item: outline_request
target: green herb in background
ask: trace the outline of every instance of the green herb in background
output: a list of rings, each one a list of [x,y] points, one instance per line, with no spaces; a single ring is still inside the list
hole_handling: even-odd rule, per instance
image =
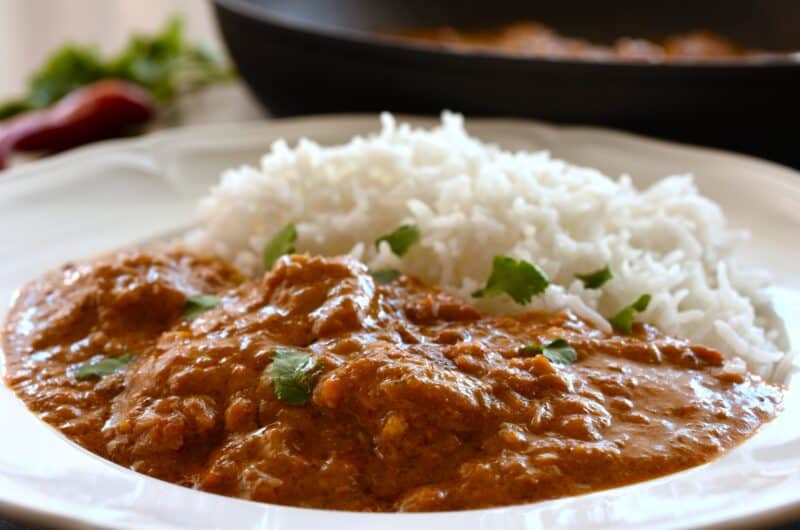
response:
[[[404,256],[410,247],[419,240],[420,236],[419,230],[416,225],[401,225],[392,232],[376,239],[375,243],[376,249],[383,240],[388,243],[393,253],[399,257]]]
[[[485,287],[474,292],[472,296],[478,298],[494,296],[504,293],[508,294],[517,304],[529,304],[533,296],[541,293],[546,289],[550,282],[548,277],[539,267],[524,260],[518,260],[505,256],[495,256],[491,275],[487,282]]]
[[[603,286],[603,285],[614,277],[608,266],[603,268],[587,274],[578,274],[574,276],[583,282],[585,288],[590,289],[597,289]]]
[[[395,280],[400,276],[400,272],[395,269],[378,269],[380,270],[371,271],[371,274],[374,279],[381,284],[387,284],[391,283]]]
[[[576,351],[569,344],[566,340],[559,338],[545,345],[527,345],[523,347],[523,351],[531,353],[543,354],[549,361],[560,364],[569,365],[577,361],[578,356]]]
[[[29,103],[25,100],[11,100],[0,104],[0,121],[4,120],[9,117],[13,116],[19,113],[24,112],[30,109]]]
[[[87,85],[104,78],[112,76],[100,57],[96,49],[89,47],[83,47],[68,45],[51,55],[42,68],[32,76],[29,82],[29,90],[28,103],[31,108],[46,108],[77,88]]]
[[[77,380],[82,381],[94,378],[98,378],[116,373],[124,370],[129,363],[133,360],[134,356],[130,352],[119,356],[107,358],[83,364],[77,368],[74,374]]]
[[[219,304],[220,300],[218,297],[210,295],[204,295],[192,295],[187,298],[184,308],[184,316],[190,320],[195,318],[206,311],[215,307]]]
[[[77,88],[108,78],[118,78],[145,87],[158,101],[167,101],[179,94],[207,84],[232,78],[233,71],[201,46],[190,45],[185,41],[182,18],[172,17],[162,31],[154,36],[135,35],[121,53],[105,61],[94,47],[69,44],[51,54],[44,64],[29,80],[28,93],[25,97],[0,104],[0,120],[28,110],[48,107]]]
[[[295,252],[294,242],[296,241],[297,233],[295,225],[290,223],[277,232],[264,248],[262,252],[262,259],[266,270],[270,270],[273,266],[277,259],[286,254],[290,254]]]
[[[317,360],[304,351],[291,348],[278,347],[273,350],[272,362],[267,371],[267,375],[272,382],[274,395],[282,401],[291,405],[302,405],[311,393],[315,379],[319,372],[320,367]]]
[[[631,304],[623,308],[609,319],[609,321],[616,330],[625,333],[630,333],[632,329],[635,313],[646,311],[651,299],[651,294],[644,294]]]

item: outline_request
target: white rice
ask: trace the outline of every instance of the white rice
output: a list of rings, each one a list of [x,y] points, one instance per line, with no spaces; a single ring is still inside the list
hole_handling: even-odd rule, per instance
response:
[[[262,159],[260,168],[244,167],[227,171],[199,208],[200,228],[187,237],[189,247],[223,256],[251,274],[261,272],[260,251],[276,231],[292,221],[298,228],[297,251],[323,255],[352,254],[374,268],[394,267],[467,298],[489,278],[493,256],[503,254],[537,263],[554,282],[529,307],[552,311],[568,308],[603,331],[612,330],[605,318],[646,292],[653,296],[648,309],[637,318],[656,325],[663,330],[721,350],[726,355],[743,359],[751,369],[771,379],[781,379],[788,369],[787,339],[780,320],[774,315],[765,292],[767,277],[738,265],[731,254],[746,234],[731,231],[719,206],[699,193],[690,175],[669,176],[647,189],[637,190],[627,175],[615,180],[593,169],[575,166],[550,157],[547,152],[510,152],[467,136],[461,115],[443,113],[442,125],[432,130],[415,129],[384,113],[381,132],[332,148],[304,139],[294,148],[279,140]],[[376,250],[373,241],[402,224],[417,224],[422,238],[401,260],[384,243]],[[616,277],[598,290],[586,289],[573,275],[593,271],[608,264]],[[515,311],[520,309],[505,296],[476,301],[486,311]]]

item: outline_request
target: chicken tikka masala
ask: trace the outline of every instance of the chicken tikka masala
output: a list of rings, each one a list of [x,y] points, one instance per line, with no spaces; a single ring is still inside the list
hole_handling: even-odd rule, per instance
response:
[[[442,511],[508,505],[580,494],[647,480],[706,463],[743,441],[777,413],[781,389],[730,366],[716,350],[665,335],[649,324],[635,323],[629,332],[604,333],[567,311],[555,314],[532,312],[511,316],[483,314],[470,304],[408,276],[374,276],[361,262],[349,257],[283,256],[262,278],[248,279],[221,259],[196,257],[185,251],[155,247],[122,251],[86,262],[70,263],[22,288],[5,323],[6,382],[36,415],[88,450],[135,471],[189,487],[235,497],[285,505],[359,511]]]

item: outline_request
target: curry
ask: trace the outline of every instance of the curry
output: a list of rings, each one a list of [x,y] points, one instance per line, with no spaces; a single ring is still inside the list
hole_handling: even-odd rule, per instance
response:
[[[466,30],[449,27],[415,29],[389,32],[390,35],[464,52],[498,52],[514,55],[573,60],[605,60],[654,62],[673,61],[741,60],[745,58],[768,58],[779,54],[742,48],[723,36],[709,31],[701,30],[667,36],[658,40],[640,38],[622,37],[608,45],[564,35],[541,23],[532,21],[521,21],[497,28],[481,30]]]
[[[442,291],[405,276],[377,281],[362,263],[347,257],[283,256],[263,278],[248,279],[222,260],[194,256],[184,251],[147,248],[121,251],[98,259],[68,264],[22,288],[5,323],[6,382],[34,413],[88,450],[130,469],[185,486],[234,497],[293,506],[364,511],[437,511],[501,506],[581,494],[651,479],[709,462],[743,441],[777,413],[782,390],[731,366],[718,351],[663,334],[648,324],[635,323],[630,334],[605,334],[568,312],[554,314],[488,315]]]

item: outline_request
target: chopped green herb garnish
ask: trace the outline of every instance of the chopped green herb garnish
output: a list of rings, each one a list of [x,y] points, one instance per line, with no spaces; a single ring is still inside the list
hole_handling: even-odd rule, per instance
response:
[[[375,242],[376,249],[382,241],[386,241],[389,245],[393,253],[399,257],[404,256],[410,247],[419,240],[420,236],[419,230],[416,225],[401,225],[394,231],[386,235],[379,237]]]
[[[118,55],[105,60],[94,47],[69,44],[52,53],[41,68],[31,76],[28,86],[28,94],[23,98],[0,105],[0,120],[27,110],[48,107],[74,90],[102,79],[115,78],[134,83],[148,90],[157,100],[166,101],[180,93],[187,92],[205,84],[233,78],[232,71],[203,47],[190,45],[185,41],[182,20],[175,17],[170,19],[161,32],[152,36],[135,35]]]
[[[546,274],[537,266],[524,260],[518,260],[505,256],[495,256],[493,262],[493,269],[485,287],[474,292],[472,296],[478,298],[493,296],[506,293],[516,302],[520,304],[529,304],[533,296],[544,292],[550,282]]]
[[[316,359],[304,351],[291,348],[278,347],[273,350],[272,362],[267,371],[267,375],[272,382],[274,395],[282,401],[291,405],[302,405],[311,393],[315,378],[319,373],[319,365]]]
[[[569,365],[577,361],[578,356],[576,351],[569,344],[566,340],[560,338],[544,345],[527,345],[522,348],[527,352],[533,352],[544,355],[549,360],[555,363]]]
[[[395,269],[379,269],[371,272],[372,277],[378,282],[385,285],[391,283],[399,277],[401,273]]]
[[[190,320],[195,318],[204,312],[215,307],[219,304],[220,300],[218,297],[210,295],[192,295],[187,298],[184,308],[184,316]]]
[[[631,304],[623,308],[609,319],[609,321],[616,330],[625,333],[630,333],[632,329],[635,313],[642,312],[646,310],[651,300],[651,294],[644,294]]]
[[[281,256],[295,252],[294,244],[297,238],[297,232],[294,224],[289,223],[276,233],[263,249],[262,255],[263,263],[266,269],[270,270],[274,264]]]
[[[76,369],[74,373],[76,379],[82,381],[94,378],[98,378],[116,373],[122,371],[133,360],[134,356],[131,352],[115,357],[111,357],[83,364]]]
[[[592,289],[597,289],[603,286],[607,282],[613,278],[613,274],[610,270],[609,265],[603,268],[587,274],[577,274],[576,278],[580,279],[583,283],[585,288]]]

